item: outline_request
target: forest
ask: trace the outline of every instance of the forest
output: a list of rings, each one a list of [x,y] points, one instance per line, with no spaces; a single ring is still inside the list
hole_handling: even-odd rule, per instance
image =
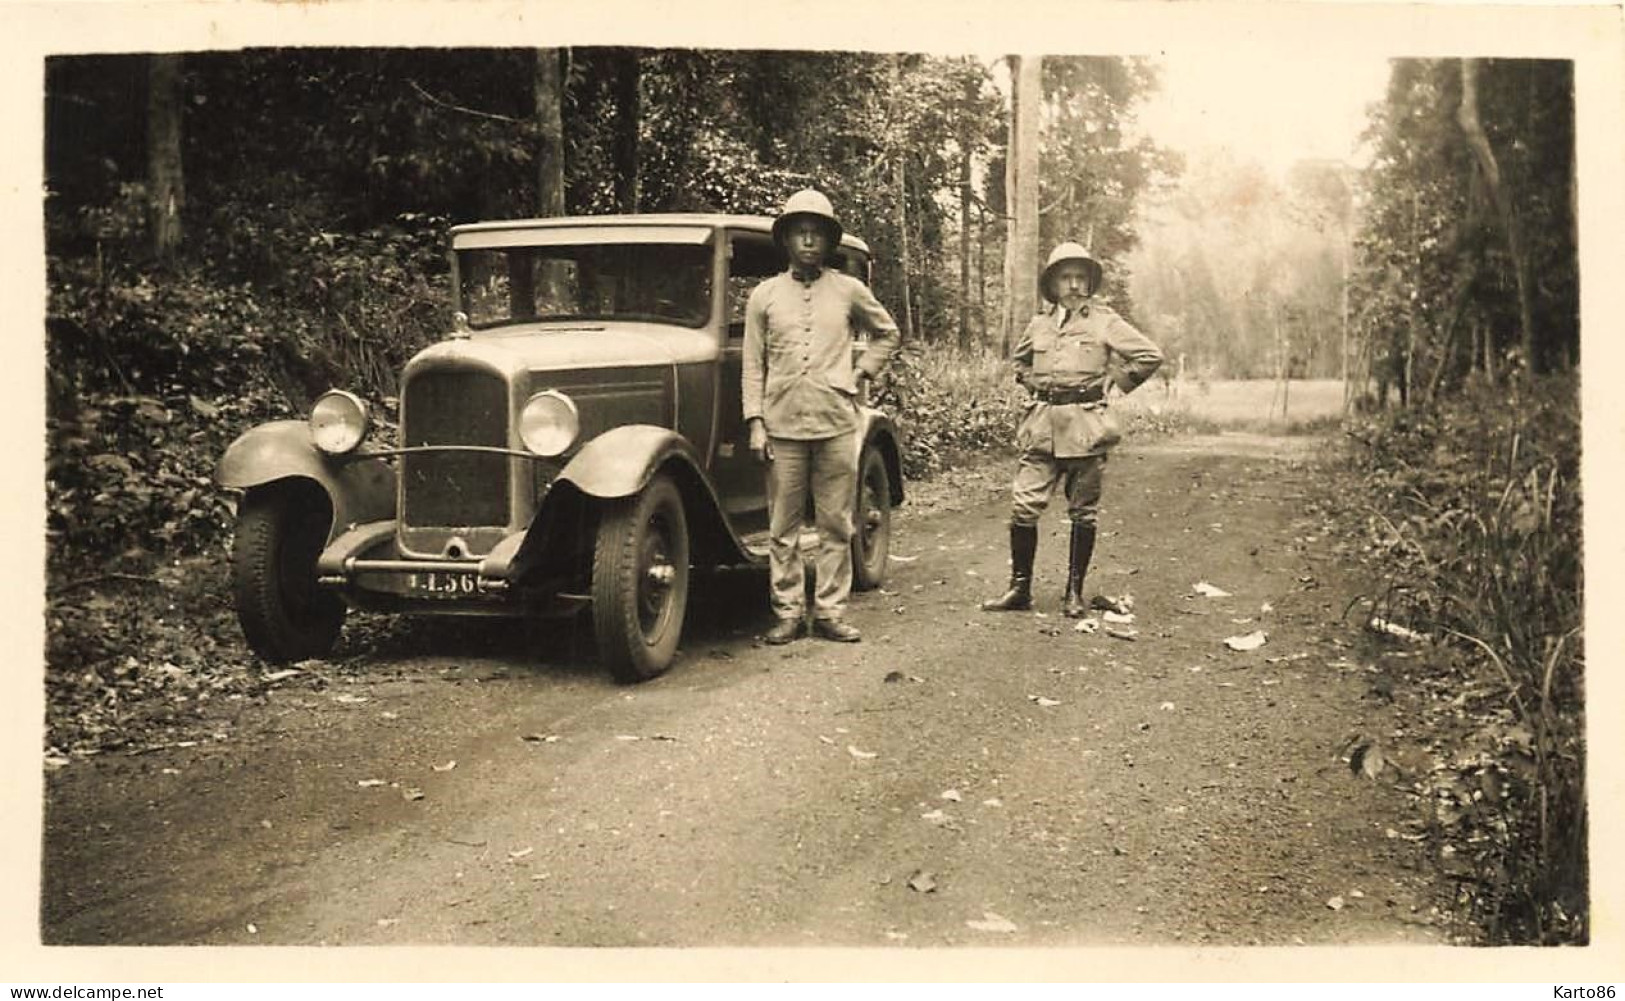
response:
[[[112,729],[108,704],[137,694],[129,657],[142,636],[94,597],[103,582],[147,577],[160,564],[226,552],[232,500],[212,485],[212,465],[235,435],[263,419],[301,415],[317,393],[343,385],[390,409],[401,365],[449,327],[445,229],[460,221],[541,215],[690,211],[772,214],[792,190],[816,185],[875,251],[875,290],[901,323],[908,346],[885,397],[910,433],[909,477],[939,475],[965,453],[1005,447],[1020,401],[1003,361],[1011,335],[1034,309],[1040,255],[1060,239],[1082,240],[1106,266],[1105,299],[1162,345],[1188,380],[1339,378],[1344,384],[1343,436],[1362,481],[1371,558],[1389,604],[1500,680],[1505,711],[1477,739],[1509,779],[1477,867],[1500,874],[1474,900],[1490,941],[1584,941],[1586,897],[1578,387],[1580,356],[1573,64],[1561,60],[1394,59],[1386,95],[1369,110],[1366,164],[1303,160],[1283,179],[1234,156],[1189,158],[1159,147],[1135,128],[1138,105],[1158,88],[1157,64],[1137,57],[980,58],[905,53],[582,48],[296,49],[52,57],[45,62],[48,648],[54,741]]]

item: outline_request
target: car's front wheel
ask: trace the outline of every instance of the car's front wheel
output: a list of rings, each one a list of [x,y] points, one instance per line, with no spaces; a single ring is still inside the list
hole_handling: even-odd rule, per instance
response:
[[[884,581],[889,553],[891,518],[891,494],[889,476],[884,458],[879,449],[871,446],[864,448],[860,460],[852,546],[854,587],[859,590],[870,590],[880,587]]]
[[[316,563],[327,538],[331,517],[330,503],[318,487],[286,484],[251,490],[240,503],[233,549],[233,589],[237,615],[250,649],[269,662],[286,662],[321,657],[330,652],[340,634],[347,610],[342,598],[316,584]]]
[[[677,648],[685,614],[690,580],[689,539],[682,499],[674,483],[667,476],[657,476],[637,495],[616,502],[603,513],[597,533],[592,577],[593,623],[600,658],[619,682],[635,682],[654,677],[669,668]]]

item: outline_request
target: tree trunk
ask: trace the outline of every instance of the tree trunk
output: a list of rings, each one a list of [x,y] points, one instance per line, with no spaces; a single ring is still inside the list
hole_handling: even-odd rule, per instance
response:
[[[960,143],[960,276],[958,300],[958,343],[961,351],[968,351],[971,343],[969,324],[970,245],[970,217],[972,186],[971,144],[967,133],[961,132]]]
[[[639,168],[639,141],[641,114],[640,87],[640,58],[636,49],[622,48],[615,50],[614,62],[616,68],[614,80],[616,115],[613,144],[614,196],[617,211],[623,213],[638,212],[640,199]]]
[[[988,345],[987,286],[985,271],[987,232],[985,209],[978,205],[977,256],[978,332],[978,343],[984,347]]]
[[[913,335],[914,330],[910,272],[910,244],[908,230],[907,196],[905,167],[906,151],[901,145],[898,149],[895,169],[897,208],[897,220],[900,244],[900,260],[903,310],[903,336],[910,339]]]
[[[560,49],[537,49],[534,85],[535,115],[538,139],[536,158],[537,170],[537,215],[543,217],[565,215],[564,150],[562,111],[563,84],[562,61]]]
[[[1010,137],[1006,171],[1006,192],[1010,215],[1005,258],[1006,303],[1002,331],[1002,351],[1007,356],[1018,334],[1037,310],[1037,297],[1039,216],[1038,207],[1039,111],[1042,100],[1042,58],[1038,56],[1011,56],[1013,82]]]
[[[1523,242],[1519,218],[1510,195],[1502,181],[1495,155],[1479,116],[1477,83],[1480,59],[1463,59],[1461,63],[1462,97],[1458,117],[1469,147],[1482,168],[1484,180],[1501,221],[1513,267],[1519,306],[1520,335],[1525,362],[1531,372],[1541,370],[1533,319],[1533,307],[1528,254]]]
[[[179,251],[182,241],[182,211],[185,200],[182,148],[181,76],[182,56],[175,54],[149,55],[148,72],[149,88],[147,126],[148,186],[149,213],[154,254],[161,262],[170,263]]]

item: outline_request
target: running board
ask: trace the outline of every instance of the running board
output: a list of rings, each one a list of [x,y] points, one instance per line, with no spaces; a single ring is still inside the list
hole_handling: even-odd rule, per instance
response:
[[[764,529],[744,535],[741,541],[748,553],[759,559],[767,559],[769,552],[769,532]],[[815,551],[819,543],[816,528],[805,528],[799,538],[800,547],[804,552]]]

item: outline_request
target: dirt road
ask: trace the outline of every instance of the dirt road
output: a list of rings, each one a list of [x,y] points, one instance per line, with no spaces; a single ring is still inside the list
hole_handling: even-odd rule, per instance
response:
[[[77,762],[48,776],[42,935],[48,943],[663,945],[1210,945],[1442,942],[1436,884],[1397,781],[1356,776],[1339,756],[1348,736],[1403,727],[1392,703],[1373,694],[1366,667],[1378,654],[1340,616],[1355,588],[1309,505],[1320,441],[1231,436],[1129,447],[1112,458],[1091,593],[1134,596],[1134,639],[1077,632],[1059,613],[1065,526],[1052,509],[1041,532],[1038,612],[992,615],[976,607],[1006,576],[1004,462],[968,471],[900,510],[886,589],[856,598],[851,615],[866,637],[855,647],[810,640],[770,649],[754,638],[769,623],[760,576],[713,581],[692,617],[678,666],[659,680],[629,689],[609,682],[564,632],[484,639],[470,626],[411,630],[409,646],[290,677],[262,703],[224,707],[191,746]],[[1222,641],[1262,628],[1268,642],[1242,653]],[[1225,589],[1230,598],[1193,595],[1199,580]]]

